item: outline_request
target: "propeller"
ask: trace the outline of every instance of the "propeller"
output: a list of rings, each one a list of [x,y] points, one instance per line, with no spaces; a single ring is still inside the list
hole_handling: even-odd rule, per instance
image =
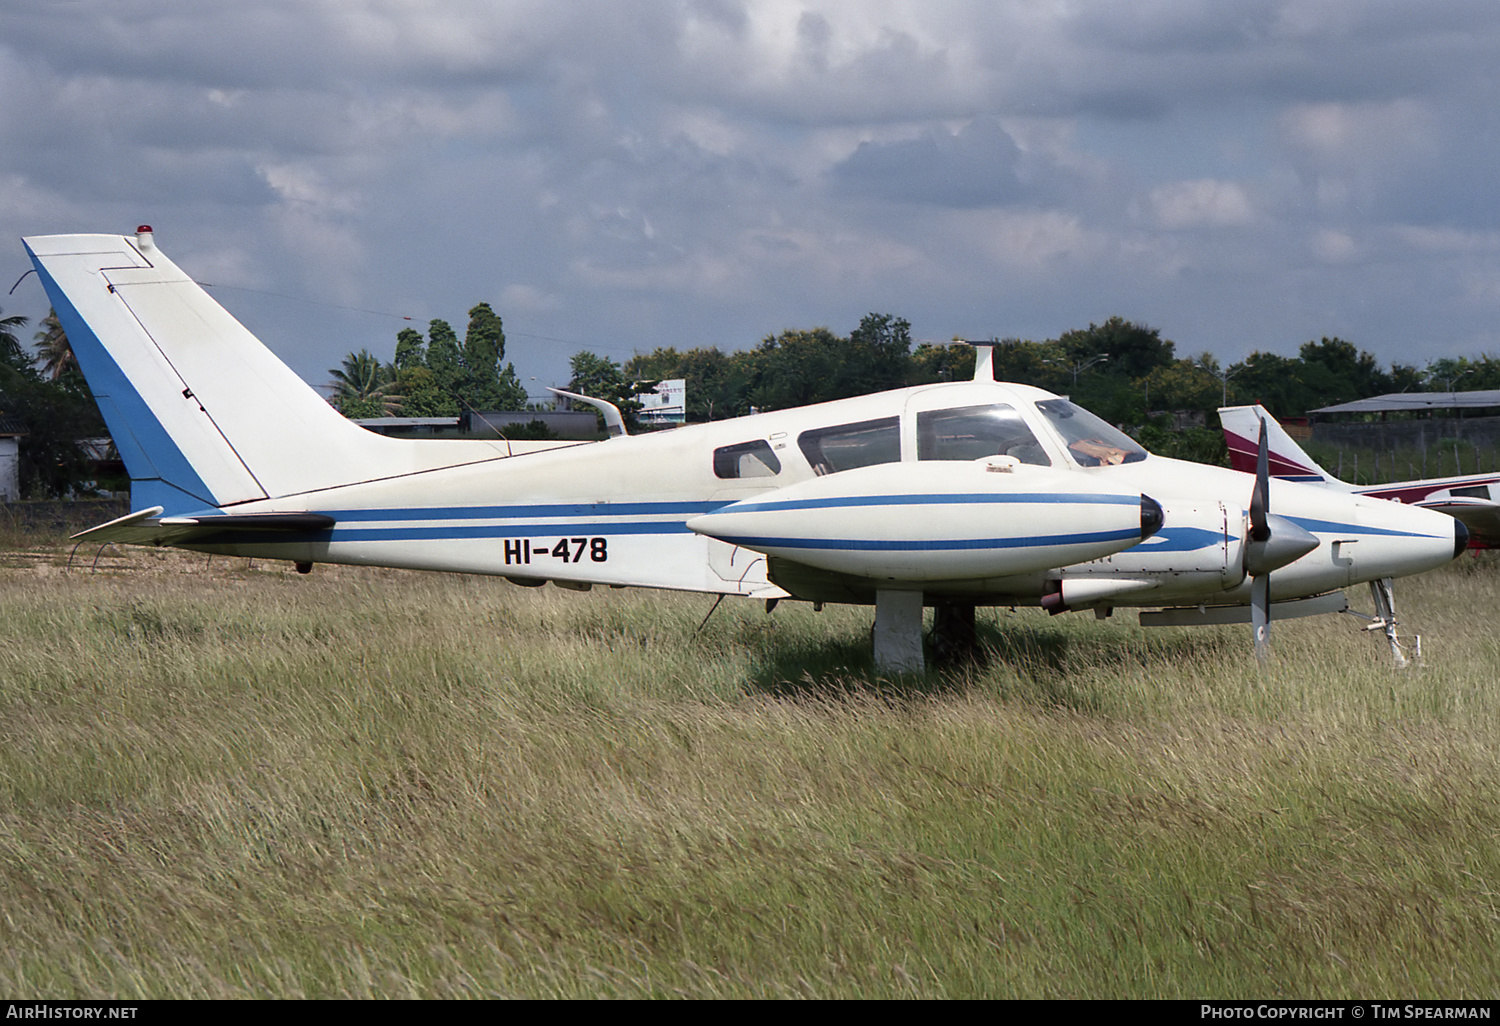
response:
[[[1256,657],[1263,664],[1269,655],[1270,607],[1270,576],[1273,571],[1285,566],[1318,547],[1319,539],[1289,519],[1270,513],[1268,435],[1267,423],[1262,418],[1260,425],[1255,482],[1249,505],[1249,529],[1244,551],[1244,569],[1251,578],[1251,615]]]

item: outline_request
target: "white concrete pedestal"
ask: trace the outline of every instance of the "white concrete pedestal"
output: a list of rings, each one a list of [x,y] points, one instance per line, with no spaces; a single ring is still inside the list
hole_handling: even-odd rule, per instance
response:
[[[923,594],[918,591],[877,590],[873,646],[875,667],[878,673],[886,674],[925,673],[922,630],[923,626]]]

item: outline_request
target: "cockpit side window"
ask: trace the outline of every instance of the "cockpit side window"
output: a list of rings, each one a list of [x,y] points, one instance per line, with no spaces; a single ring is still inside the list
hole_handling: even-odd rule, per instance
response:
[[[798,444],[816,474],[823,475],[861,467],[900,461],[899,418],[892,417],[805,431],[798,436]]]
[[[1050,459],[1017,411],[1006,403],[922,412],[917,415],[918,460],[973,460],[996,455],[1009,455],[1024,463],[1050,467]]]
[[[734,479],[771,477],[779,474],[782,465],[766,440],[756,440],[714,449],[713,467],[716,477],[723,479]]]
[[[1147,458],[1147,452],[1127,436],[1095,415],[1065,399],[1051,399],[1036,402],[1036,406],[1046,417],[1050,425],[1061,435],[1071,457],[1080,465],[1086,467],[1138,462]]]

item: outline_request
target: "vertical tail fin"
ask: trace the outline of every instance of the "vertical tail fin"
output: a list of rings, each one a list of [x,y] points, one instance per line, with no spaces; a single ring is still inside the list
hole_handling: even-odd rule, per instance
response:
[[[1259,405],[1219,408],[1219,413],[1232,468],[1254,474],[1257,469],[1258,442],[1262,421],[1266,425],[1268,437],[1269,475],[1282,479],[1324,485],[1342,490],[1350,489],[1315,462],[1287,433],[1273,416]]]
[[[168,515],[287,495],[414,470],[409,445],[368,432],[344,418],[158,250],[148,227],[135,236],[83,235],[31,237],[24,242],[130,474],[134,509],[162,506]]]

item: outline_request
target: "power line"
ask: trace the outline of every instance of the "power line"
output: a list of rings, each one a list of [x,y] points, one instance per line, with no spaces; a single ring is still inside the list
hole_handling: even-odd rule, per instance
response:
[[[201,287],[226,289],[297,301],[307,304],[409,321],[415,320],[412,316],[364,308],[351,307],[305,297],[235,286],[218,285],[199,281],[194,282]]]

